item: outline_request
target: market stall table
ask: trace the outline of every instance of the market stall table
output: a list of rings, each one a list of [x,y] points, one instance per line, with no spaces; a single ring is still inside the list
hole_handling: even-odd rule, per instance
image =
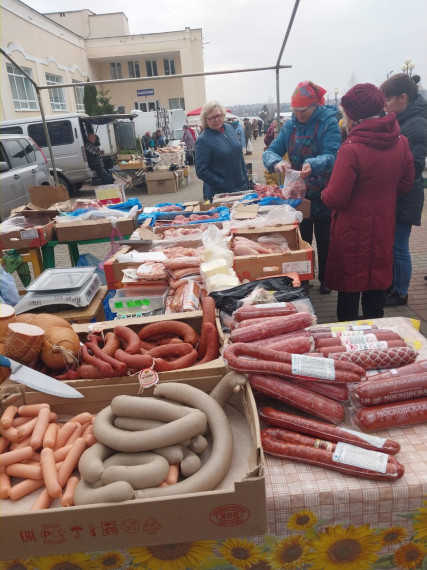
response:
[[[362,479],[291,461],[282,460],[266,455],[265,467],[267,510],[269,533],[263,536],[245,537],[150,547],[143,546],[126,551],[118,548],[107,555],[119,565],[126,559],[130,567],[143,561],[149,568],[199,567],[191,564],[198,552],[202,558],[197,562],[211,568],[273,568],[314,570],[335,568],[366,570],[373,568],[422,568],[427,559],[427,510],[425,503],[427,484],[427,424],[419,424],[370,434],[399,442],[402,448],[397,458],[405,467],[405,474],[400,480],[388,482]],[[427,359],[427,341],[415,327],[416,322],[400,317],[366,321],[382,328],[389,328],[399,333],[419,354],[418,359]],[[93,552],[82,555],[98,563],[106,553]],[[348,428],[355,429],[349,417],[345,424]],[[74,560],[77,554],[69,554],[69,559]]]
[[[137,190],[137,187],[143,185],[145,182],[145,174],[148,168],[144,166],[143,168],[139,168],[133,169],[129,168],[125,169],[121,169],[120,167],[114,167],[111,171],[115,177],[119,178],[124,184],[124,191],[132,191]]]
[[[105,321],[105,313],[103,303],[108,290],[107,286],[101,286],[89,305],[85,307],[62,310],[55,312],[56,315],[72,323],[88,323],[94,320],[94,322],[100,322]]]

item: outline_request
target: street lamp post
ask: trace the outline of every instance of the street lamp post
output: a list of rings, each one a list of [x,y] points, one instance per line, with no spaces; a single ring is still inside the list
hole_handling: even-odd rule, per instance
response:
[[[415,65],[410,58],[408,58],[404,60],[404,64],[401,68],[403,72],[404,72],[410,77],[412,76],[412,72],[415,67]]]
[[[337,109],[338,105],[338,96],[339,90],[336,86],[334,89],[335,102],[335,106]]]

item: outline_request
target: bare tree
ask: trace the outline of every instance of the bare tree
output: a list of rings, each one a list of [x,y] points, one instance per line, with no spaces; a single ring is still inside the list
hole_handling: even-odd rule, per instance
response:
[[[352,72],[349,78],[348,84],[349,88],[350,88],[357,84],[358,82],[356,75],[354,72]]]

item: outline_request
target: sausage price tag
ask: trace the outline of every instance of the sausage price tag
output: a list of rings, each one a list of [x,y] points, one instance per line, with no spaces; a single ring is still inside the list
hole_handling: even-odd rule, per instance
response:
[[[349,444],[338,442],[332,457],[333,461],[382,473],[386,472],[388,459],[388,455],[384,453],[365,449]]]
[[[138,374],[138,378],[140,386],[140,392],[146,388],[151,387],[155,385],[159,382],[159,378],[158,373],[151,368],[141,370]]]
[[[383,447],[387,439],[376,436],[375,436],[354,430],[349,429],[344,427],[340,427],[340,429],[356,436],[370,444],[376,447],[381,448]]]
[[[292,354],[291,362],[292,368],[292,374],[328,380],[335,380],[335,365],[333,360],[325,358],[325,359],[311,357],[302,355]]]

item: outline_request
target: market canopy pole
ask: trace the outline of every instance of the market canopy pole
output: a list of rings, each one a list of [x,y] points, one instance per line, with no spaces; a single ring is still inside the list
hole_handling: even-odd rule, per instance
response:
[[[280,63],[287,41],[290,34],[299,4],[300,0],[296,0],[294,6],[285,36],[281,47],[275,68],[276,72],[276,117],[277,129],[279,133],[281,128],[280,115],[280,89],[279,72],[281,68],[286,67],[292,67],[290,66],[284,66],[280,65]]]
[[[2,49],[0,47],[0,53],[4,55],[12,64],[20,70],[23,74],[31,83],[35,88],[41,115],[47,144],[51,160],[53,175],[55,182],[56,187],[59,185],[59,181],[55,163],[54,157],[49,134],[48,130],[43,106],[40,94],[40,89],[36,82]]]

